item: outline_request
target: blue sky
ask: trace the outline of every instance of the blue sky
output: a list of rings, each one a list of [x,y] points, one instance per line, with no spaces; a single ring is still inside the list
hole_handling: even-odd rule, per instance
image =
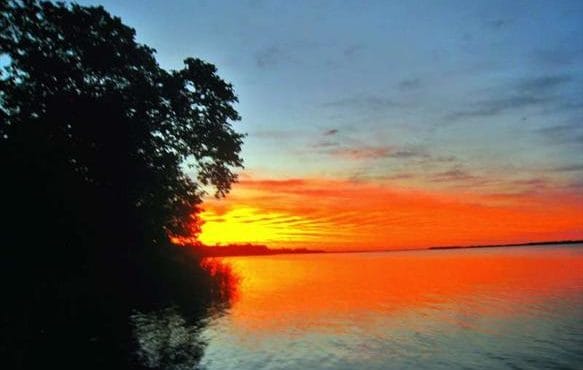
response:
[[[138,32],[138,40],[156,48],[161,65],[177,69],[186,56],[196,56],[218,65],[220,76],[233,83],[241,102],[238,107],[243,119],[238,129],[249,134],[243,152],[248,173],[264,178],[316,177],[395,182],[403,186],[431,188],[470,186],[496,191],[519,187],[581,187],[583,180],[583,2],[579,1],[255,1],[115,1],[98,1]]]

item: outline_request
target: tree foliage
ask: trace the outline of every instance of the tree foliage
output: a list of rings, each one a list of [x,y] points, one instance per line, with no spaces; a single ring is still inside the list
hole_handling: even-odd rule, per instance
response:
[[[239,155],[243,136],[233,130],[231,123],[240,119],[233,105],[237,100],[231,85],[223,81],[217,74],[214,66],[198,59],[186,59],[182,70],[166,71],[157,64],[153,49],[135,42],[135,31],[100,7],[87,7],[32,1],[11,1],[3,6],[0,23],[0,52],[5,65],[0,82],[0,146],[4,165],[23,169],[9,172],[23,177],[13,178],[19,186],[25,181],[39,182],[47,181],[62,185],[70,180],[81,184],[85,191],[94,192],[102,204],[114,204],[120,219],[113,224],[127,226],[125,234],[153,232],[162,228],[173,234],[190,233],[190,217],[202,195],[201,185],[214,185],[218,196],[226,195],[236,177],[232,170],[243,165]],[[185,162],[192,166],[197,178],[195,182],[183,172]],[[63,198],[68,194],[49,195]]]

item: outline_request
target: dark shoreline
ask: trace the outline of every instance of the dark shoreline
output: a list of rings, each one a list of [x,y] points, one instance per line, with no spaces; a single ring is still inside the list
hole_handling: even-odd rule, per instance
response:
[[[198,246],[194,247],[196,253],[203,257],[223,257],[246,256],[263,256],[270,255],[293,254],[314,254],[327,253],[322,250],[312,250],[304,248],[293,248],[271,249],[264,245],[244,244],[246,245],[207,246]]]
[[[459,246],[438,246],[426,248],[426,249],[431,250],[442,250],[461,249],[484,248],[516,247],[529,246],[545,245],[568,244],[582,244],[583,240],[563,240],[559,241],[553,241],[531,242],[520,243],[500,244],[481,245]]]
[[[195,253],[203,257],[225,257],[248,256],[262,256],[292,254],[305,254],[358,253],[378,253],[395,252],[418,251],[432,251],[464,249],[500,248],[513,247],[536,246],[563,244],[583,244],[583,240],[561,240],[559,241],[550,241],[498,244],[475,245],[455,246],[436,246],[423,248],[370,250],[339,250],[333,251],[315,250],[304,248],[293,248],[272,249],[264,245],[259,245],[247,244],[243,245],[209,246],[195,246]]]

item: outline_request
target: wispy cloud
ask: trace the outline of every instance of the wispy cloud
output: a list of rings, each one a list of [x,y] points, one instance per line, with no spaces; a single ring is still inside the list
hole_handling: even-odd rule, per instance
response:
[[[391,157],[396,158],[403,159],[418,158],[422,158],[426,159],[431,158],[431,155],[424,151],[419,149],[406,148],[404,149],[395,150],[391,155]]]
[[[567,144],[572,143],[579,144],[583,144],[583,125],[577,122],[569,124],[563,124],[545,127],[537,129],[535,132],[541,135],[548,143],[553,144]]]
[[[496,179],[474,174],[464,169],[457,167],[451,169],[430,174],[426,177],[430,182],[441,183],[449,187],[457,188],[458,187],[472,187],[476,189],[490,185],[497,180]]]
[[[362,52],[364,48],[365,47],[361,44],[354,44],[347,46],[343,51],[343,55],[348,58],[352,58],[356,56]]]
[[[328,151],[328,154],[335,156],[351,159],[361,160],[362,159],[373,159],[386,158],[392,156],[392,149],[389,147],[363,147],[361,148],[339,148]]]
[[[273,45],[268,47],[261,49],[256,52],[254,56],[256,65],[262,69],[270,68],[275,66],[279,64],[288,58],[287,55],[281,47],[277,45]]]
[[[494,29],[499,30],[508,26],[513,22],[509,19],[504,19],[501,18],[497,19],[486,21],[486,26]]]
[[[401,161],[410,163],[414,162],[418,164],[435,164],[452,163],[457,161],[456,156],[446,155],[439,155],[428,152],[425,148],[419,147],[401,147],[389,145],[372,146],[368,145],[357,145],[343,146],[342,143],[321,141],[315,147],[321,149],[320,153],[329,155],[335,157],[360,161],[365,160],[391,159],[395,161]]]
[[[312,145],[313,148],[320,149],[325,149],[329,148],[338,147],[340,146],[340,143],[336,141],[325,140],[321,140]]]
[[[360,109],[369,111],[372,110],[376,111],[391,108],[400,107],[401,104],[389,98],[380,96],[370,95],[360,95],[334,100],[323,104],[324,107],[335,108],[341,108]]]
[[[479,178],[471,174],[464,170],[456,168],[457,169],[453,169],[436,173],[431,176],[432,180],[438,182],[456,182],[460,181],[475,180]]]
[[[437,161],[443,161],[445,157],[433,157],[423,149],[415,148],[401,148],[388,145],[375,146],[363,145],[361,146],[337,147],[337,148],[326,150],[325,153],[332,156],[358,160],[367,159],[372,159],[391,158],[399,160],[421,159],[426,160],[433,159]]]
[[[323,135],[326,136],[331,136],[335,135],[340,131],[337,129],[331,129],[324,131]]]
[[[550,171],[557,172],[583,172],[583,164],[577,164],[573,165],[561,166],[550,169]]]
[[[550,187],[554,184],[547,178],[543,177],[532,177],[534,178],[521,179],[512,181],[511,184],[514,186],[525,188],[531,191],[534,190],[541,191]]]
[[[402,90],[413,90],[418,88],[421,87],[421,81],[418,77],[413,79],[406,79],[399,82],[398,87]]]
[[[529,94],[536,95],[534,94],[544,95],[554,90],[559,87],[572,80],[572,77],[567,75],[552,75],[548,76],[545,76],[528,79],[519,82],[516,86],[516,91],[525,94]]]
[[[583,58],[583,48],[561,47],[562,48],[535,49],[531,54],[531,59],[536,63],[545,67],[563,67],[577,63],[579,63]]]
[[[455,121],[466,118],[485,117],[489,117],[515,110],[531,107],[543,107],[549,104],[560,102],[560,95],[556,92],[572,80],[571,76],[561,75],[552,75],[526,79],[513,83],[508,86],[501,86],[483,91],[488,97],[469,104],[467,108],[452,112],[445,116],[446,121]]]

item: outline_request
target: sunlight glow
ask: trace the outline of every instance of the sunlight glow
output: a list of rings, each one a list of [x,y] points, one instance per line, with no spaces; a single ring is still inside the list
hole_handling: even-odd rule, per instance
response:
[[[247,180],[237,184],[227,200],[211,200],[205,203],[200,241],[208,245],[238,243],[264,244],[273,248],[302,247],[329,250],[368,250],[414,248],[432,246],[512,243],[530,241],[577,239],[583,237],[580,220],[583,213],[583,199],[577,194],[565,192],[525,193],[500,197],[466,191],[462,193],[433,192],[384,186],[362,182],[334,181],[319,179],[296,180]]]
[[[211,209],[200,214],[203,221],[202,232],[199,239],[203,243],[207,245],[237,243],[276,244],[283,242],[290,244],[301,242],[308,242],[322,235],[322,225],[305,217],[288,214],[282,212],[264,211],[256,208],[241,206],[229,210],[222,215]]]

